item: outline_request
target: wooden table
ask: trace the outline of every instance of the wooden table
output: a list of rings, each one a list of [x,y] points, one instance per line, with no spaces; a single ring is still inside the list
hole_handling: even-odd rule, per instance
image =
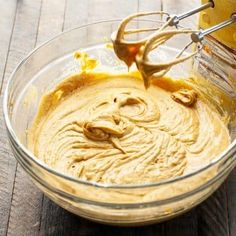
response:
[[[59,207],[42,194],[32,183],[30,179],[16,162],[9,148],[2,115],[2,107],[0,107],[0,235],[24,236],[41,235],[127,235],[188,236],[202,236],[206,235],[221,236],[236,235],[236,171],[232,173],[224,184],[206,201],[188,213],[177,218],[163,223],[150,226],[135,228],[121,228],[102,225],[91,222],[76,216]],[[2,106],[2,95],[10,74],[23,57],[39,44],[64,30],[86,23],[104,19],[119,18],[136,11],[167,9],[172,12],[181,12],[199,4],[198,0],[163,0],[163,3],[159,0],[17,0],[0,0],[1,11],[0,24],[0,92],[1,96],[0,101]],[[196,23],[196,18],[186,21],[191,27]]]

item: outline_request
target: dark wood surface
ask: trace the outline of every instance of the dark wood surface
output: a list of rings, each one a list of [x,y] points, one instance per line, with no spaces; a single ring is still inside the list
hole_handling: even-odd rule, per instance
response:
[[[10,150],[5,132],[2,114],[2,108],[0,104],[0,236],[10,235],[14,236],[53,235],[122,235],[127,236],[131,235],[185,236],[232,236],[236,235],[236,171],[233,171],[221,188],[203,203],[189,212],[175,219],[162,223],[144,227],[124,228],[101,225],[86,220],[76,216],[59,207],[42,194],[32,183],[30,179],[16,162]],[[119,18],[136,11],[165,9],[173,13],[179,13],[199,4],[199,0],[162,0],[109,0],[0,0],[1,11],[0,22],[0,102],[2,105],[2,95],[10,74],[23,57],[39,44],[64,30],[86,23],[104,19]],[[184,22],[190,26],[196,25],[196,16]]]

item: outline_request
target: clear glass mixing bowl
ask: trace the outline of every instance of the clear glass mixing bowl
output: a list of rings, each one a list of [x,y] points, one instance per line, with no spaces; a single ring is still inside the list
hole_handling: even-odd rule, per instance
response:
[[[60,206],[78,215],[98,222],[121,225],[138,225],[161,221],[178,215],[190,209],[204,200],[221,185],[235,165],[235,138],[234,125],[229,126],[233,142],[221,155],[217,157],[200,170],[185,176],[156,183],[137,185],[110,185],[94,183],[79,180],[51,169],[35,157],[27,148],[27,132],[36,113],[41,96],[70,74],[78,71],[78,66],[73,57],[73,52],[84,47],[93,56],[101,60],[101,65],[117,67],[117,70],[127,70],[124,66],[118,63],[113,51],[103,46],[104,40],[109,39],[111,34],[117,27],[120,21],[115,20],[96,23],[77,28],[61,34],[37,48],[26,57],[18,66],[12,74],[7,87],[4,98],[4,113],[9,141],[15,157],[39,188],[50,198]],[[193,63],[187,62],[175,69],[174,75],[181,76],[189,76]],[[144,21],[134,22],[132,26],[140,26],[153,27],[160,23],[153,21]],[[173,47],[164,48],[170,55],[177,52],[176,42]],[[232,83],[227,83],[233,100],[236,93]],[[215,77],[209,75],[207,79]]]

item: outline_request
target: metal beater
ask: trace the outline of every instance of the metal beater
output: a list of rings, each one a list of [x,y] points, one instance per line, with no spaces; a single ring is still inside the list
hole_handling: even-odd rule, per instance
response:
[[[184,61],[192,57],[200,51],[202,41],[205,36],[236,22],[236,13],[233,13],[229,19],[223,22],[205,30],[195,30],[179,28],[178,25],[180,21],[205,9],[214,7],[214,1],[210,1],[199,7],[179,15],[170,15],[166,12],[157,12],[137,13],[129,16],[124,19],[119,26],[117,32],[113,32],[111,36],[115,52],[119,59],[123,60],[129,68],[135,61],[137,67],[143,76],[145,87],[149,86],[150,77],[155,74],[155,78],[164,76],[171,68],[171,67]],[[174,36],[179,34],[189,34],[191,37],[190,43],[185,46],[176,56],[173,60],[162,63],[151,62],[148,56],[152,51]],[[160,15],[167,18],[160,27],[154,28],[149,28],[133,29],[125,30],[129,22],[136,18],[144,16],[149,16],[151,15]],[[140,40],[134,41],[125,40],[126,35],[141,33],[139,32],[152,32],[150,35]],[[184,53],[193,43],[197,44],[195,51],[189,54]],[[171,27],[175,26],[175,28]]]

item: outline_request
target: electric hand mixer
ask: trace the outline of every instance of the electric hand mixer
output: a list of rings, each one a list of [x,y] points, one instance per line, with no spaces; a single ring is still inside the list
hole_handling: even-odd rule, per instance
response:
[[[202,48],[202,42],[205,37],[213,33],[214,38],[230,50],[236,50],[236,23],[236,4],[235,0],[228,0],[224,1],[220,0],[209,1],[203,0],[203,5],[180,15],[170,15],[166,12],[158,12],[136,13],[125,18],[121,23],[117,31],[112,34],[111,38],[113,42],[114,50],[119,59],[123,60],[129,68],[135,61],[137,67],[143,76],[145,86],[149,87],[149,78],[155,73],[155,78],[165,75],[171,68],[171,67],[184,61],[196,55]],[[189,34],[191,38],[190,42],[177,54],[175,58],[167,62],[156,63],[149,60],[149,54],[154,50],[174,36],[180,34]],[[163,24],[157,28],[126,29],[129,22],[136,18],[150,15],[160,15],[166,18]],[[201,12],[200,23],[201,30],[196,30],[180,28],[177,26],[181,20],[200,12]],[[136,34],[143,32],[152,32],[150,35],[140,40],[134,41],[129,41],[124,37],[131,34]],[[187,55],[184,53],[188,47],[194,43],[197,45],[195,50]],[[219,31],[219,30],[224,28],[225,32]]]

